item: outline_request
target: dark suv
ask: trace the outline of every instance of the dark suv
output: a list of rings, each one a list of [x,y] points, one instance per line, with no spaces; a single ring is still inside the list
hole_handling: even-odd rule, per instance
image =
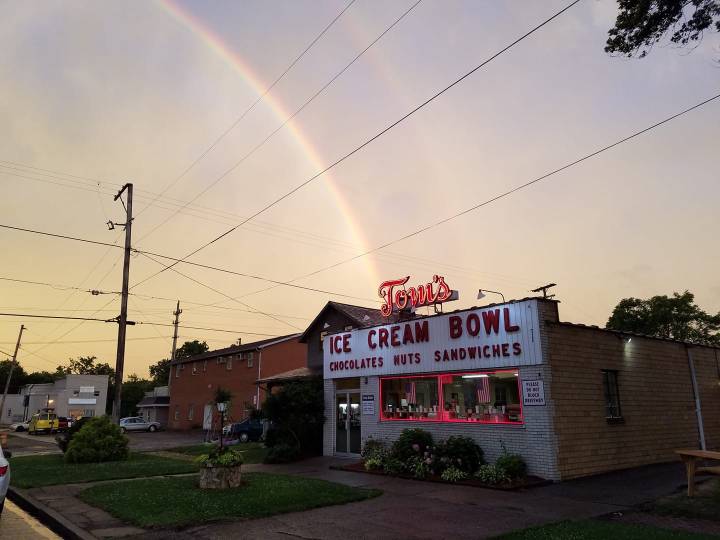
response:
[[[252,419],[246,419],[238,423],[232,425],[229,432],[229,438],[233,439],[237,439],[241,442],[255,441],[259,441],[263,434],[263,421]]]

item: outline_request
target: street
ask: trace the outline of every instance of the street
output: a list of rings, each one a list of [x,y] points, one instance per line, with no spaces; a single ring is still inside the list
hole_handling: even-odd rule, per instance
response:
[[[45,539],[57,539],[61,538],[33,517],[8,500],[6,500],[4,510],[0,519],[0,538],[4,538],[16,540]]]

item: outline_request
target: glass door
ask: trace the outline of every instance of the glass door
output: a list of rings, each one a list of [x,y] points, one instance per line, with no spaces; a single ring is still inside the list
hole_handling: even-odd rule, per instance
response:
[[[336,395],[336,405],[335,409],[336,419],[336,426],[335,449],[336,453],[346,453],[359,454],[361,449],[361,418],[360,395],[358,392],[338,392]]]

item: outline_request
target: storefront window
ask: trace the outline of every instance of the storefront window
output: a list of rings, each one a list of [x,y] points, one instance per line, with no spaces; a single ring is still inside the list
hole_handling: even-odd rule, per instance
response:
[[[494,423],[522,423],[523,419],[517,370],[496,371],[444,374],[414,377],[393,377],[381,378],[382,420],[405,420]]]

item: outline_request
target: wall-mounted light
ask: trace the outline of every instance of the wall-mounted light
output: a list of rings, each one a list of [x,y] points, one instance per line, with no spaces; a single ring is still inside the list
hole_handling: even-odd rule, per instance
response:
[[[489,290],[487,289],[479,289],[479,290],[477,297],[478,301],[486,296],[485,292],[486,293],[491,293],[496,294],[501,296],[503,303],[505,302],[505,298],[503,294],[501,292]]]
[[[462,379],[485,378],[489,377],[489,375],[485,374],[473,374],[471,375],[462,375]]]

